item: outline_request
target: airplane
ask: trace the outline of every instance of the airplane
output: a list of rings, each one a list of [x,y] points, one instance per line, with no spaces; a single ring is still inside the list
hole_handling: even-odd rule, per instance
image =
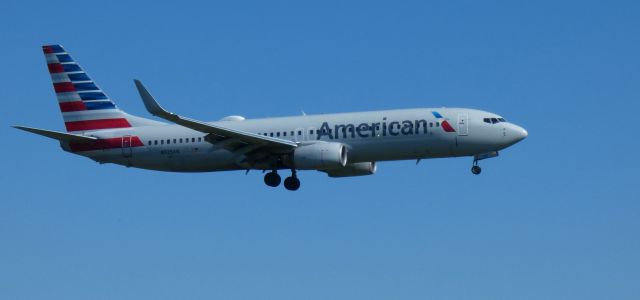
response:
[[[291,175],[284,180],[284,187],[292,192],[300,188],[297,170],[318,170],[332,177],[364,176],[375,174],[379,161],[414,160],[454,157],[473,157],[472,174],[481,174],[480,160],[496,157],[500,151],[526,138],[529,134],[525,129],[508,121],[494,113],[469,108],[420,108],[252,119],[246,119],[241,116],[228,116],[213,122],[205,122],[182,116],[164,109],[138,79],[133,81],[148,112],[171,123],[163,122],[131,115],[118,108],[115,103],[87,74],[60,44],[42,46],[67,132],[48,130],[16,125],[12,127],[57,140],[64,151],[87,157],[101,164],[107,163],[152,170],[176,172],[205,172],[239,170],[263,170],[265,184],[276,188],[282,181],[278,171],[290,169]]]

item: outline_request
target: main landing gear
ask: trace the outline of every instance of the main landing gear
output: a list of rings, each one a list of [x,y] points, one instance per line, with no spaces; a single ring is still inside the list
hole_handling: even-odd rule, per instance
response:
[[[273,187],[277,187],[281,182],[281,178],[277,173],[275,170],[274,171],[267,173],[264,177],[264,181],[266,185]]]
[[[287,190],[294,191],[298,190],[300,186],[300,181],[297,177],[295,170],[292,170],[292,175],[284,180],[284,186]],[[265,174],[264,179],[265,184],[271,187],[277,187],[281,182],[281,178],[279,174],[275,170]]]

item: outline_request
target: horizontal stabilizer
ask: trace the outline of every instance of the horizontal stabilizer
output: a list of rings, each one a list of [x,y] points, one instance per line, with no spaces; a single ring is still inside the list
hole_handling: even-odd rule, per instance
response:
[[[75,134],[61,132],[41,129],[16,125],[12,127],[22,130],[40,135],[61,141],[72,142],[90,142],[98,139],[95,137],[86,136]]]

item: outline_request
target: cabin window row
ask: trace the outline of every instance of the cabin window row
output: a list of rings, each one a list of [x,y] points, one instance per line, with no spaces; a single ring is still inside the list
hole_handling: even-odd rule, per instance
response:
[[[268,136],[273,137],[287,137],[289,132],[289,136],[293,137],[297,133],[298,137],[302,135],[302,130],[298,130],[296,133],[296,131],[292,131],[288,132],[287,131],[279,132],[262,133],[258,133],[258,135]]]
[[[288,132],[291,137],[295,136],[296,132],[294,131],[286,132],[288,131],[285,131],[281,132],[258,133],[258,135],[260,135],[274,137],[284,137],[288,136]],[[310,135],[317,134],[327,134],[327,132],[322,132],[322,130],[318,130],[310,129],[309,132]],[[436,127],[440,127],[440,122],[429,122],[429,127],[434,127],[434,123]],[[353,127],[344,127],[343,131],[351,132],[355,132]],[[302,135],[302,131],[298,129],[297,133],[298,137]],[[375,125],[375,129],[379,131],[380,129],[380,125]],[[333,133],[333,129],[329,129],[328,131],[329,135]]]
[[[154,145],[175,144],[190,143],[202,142],[202,137],[193,137],[191,138],[179,138],[155,140],[150,140],[148,141],[148,145]]]

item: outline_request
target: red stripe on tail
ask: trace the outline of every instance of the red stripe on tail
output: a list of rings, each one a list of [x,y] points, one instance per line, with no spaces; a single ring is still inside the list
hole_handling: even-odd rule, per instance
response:
[[[95,130],[104,129],[123,128],[127,128],[131,127],[130,123],[124,118],[116,118],[114,119],[108,119],[88,120],[68,122],[65,122],[65,126],[68,131],[76,131]]]
[[[74,86],[73,83],[69,82],[62,82],[58,83],[54,83],[54,88],[56,93],[67,92],[72,92],[76,91]]]
[[[64,70],[63,66],[59,63],[50,63],[52,64],[48,64],[48,68],[50,73],[59,73],[64,72]]]
[[[61,112],[66,112],[79,111],[86,110],[86,107],[83,101],[75,101],[71,102],[63,102],[59,103],[60,108]]]

